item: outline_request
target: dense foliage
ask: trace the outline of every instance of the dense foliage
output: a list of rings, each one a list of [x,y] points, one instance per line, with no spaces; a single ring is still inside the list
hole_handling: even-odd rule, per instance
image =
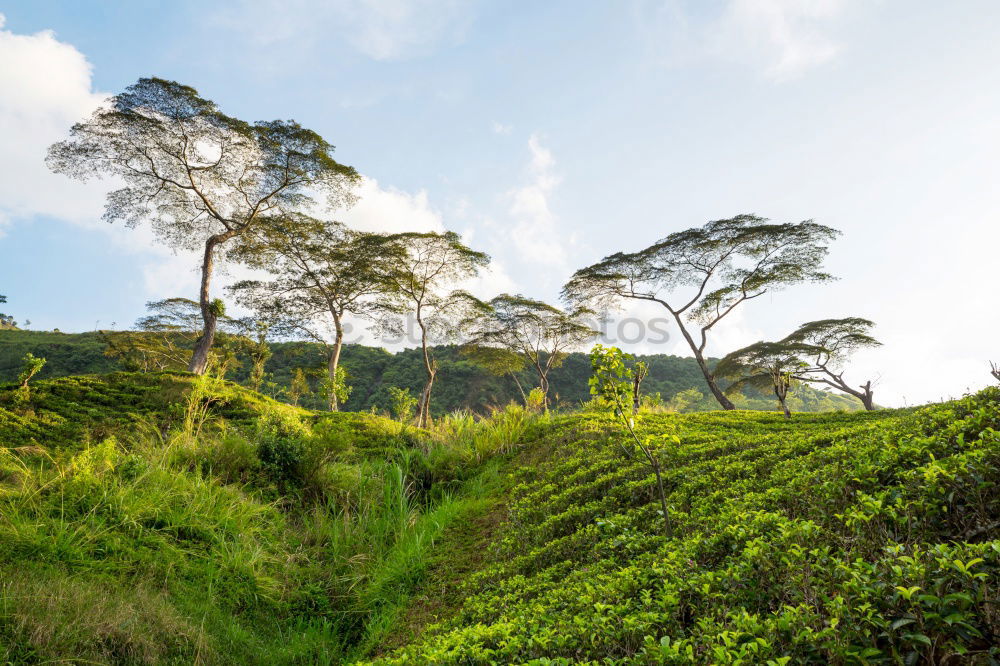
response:
[[[71,377],[34,382],[27,399],[12,385],[0,386],[0,663],[342,663],[353,652],[378,641],[388,625],[387,620],[419,581],[435,538],[476,509],[496,481],[495,463],[528,435],[534,417],[514,408],[481,425],[464,416],[443,420],[434,431],[422,432],[371,414],[317,414],[272,401],[233,384],[187,374],[117,373],[105,376]]]
[[[35,331],[0,331],[0,381],[13,381],[20,370],[25,353],[30,352],[49,361],[37,377],[46,378],[85,373],[103,373],[122,368],[104,355],[105,345],[98,333],[69,334]],[[341,360],[352,390],[343,408],[348,411],[392,411],[392,386],[406,389],[418,396],[427,380],[419,350],[405,350],[392,354],[383,349],[347,343]],[[467,408],[482,414],[491,408],[523,399],[513,379],[494,375],[452,345],[433,348],[439,367],[435,392],[434,413],[439,415]],[[717,409],[694,359],[667,355],[639,356],[651,369],[642,386],[644,393],[681,412]],[[266,381],[262,392],[285,402],[297,367],[312,370],[310,380],[314,393],[302,397],[298,403],[309,408],[323,408],[325,402],[316,390],[326,370],[327,357],[321,345],[304,342],[271,343],[272,355],[265,364]],[[592,369],[586,353],[571,353],[550,374],[550,398],[556,408],[573,408],[590,399],[588,380]],[[800,385],[791,391],[788,402],[793,411],[853,410],[862,407],[857,400]],[[750,390],[734,399],[742,409],[775,410],[773,394]],[[251,386],[252,363],[246,359],[232,365],[227,378]],[[526,367],[518,375],[525,390],[536,385],[537,373]]]
[[[961,400],[911,411],[800,416],[788,425],[779,416],[738,412],[683,416],[646,415],[637,423],[639,434],[677,430],[681,444],[665,469],[674,534],[669,540],[660,533],[653,476],[642,460],[623,462],[618,443],[622,436],[606,417],[559,417],[551,427],[546,462],[522,468],[510,500],[509,516],[492,548],[490,563],[464,582],[464,601],[449,620],[428,629],[418,641],[383,659],[385,663],[691,663],[739,664],[840,663],[995,663],[1000,657],[1000,491],[1000,389],[992,388]]]
[[[25,663],[73,658],[102,663],[343,663],[365,658],[390,663],[877,663],[945,662],[956,657],[993,664],[1000,627],[1000,492],[1000,388],[922,409],[797,415],[789,422],[777,415],[740,411],[682,415],[641,411],[634,421],[638,437],[669,438],[662,471],[671,528],[664,536],[654,475],[644,458],[623,455],[621,424],[604,410],[543,417],[512,407],[479,421],[461,414],[441,418],[425,432],[373,414],[312,412],[277,402],[229,382],[168,371],[33,380],[26,396],[13,383],[0,387],[0,662]]]

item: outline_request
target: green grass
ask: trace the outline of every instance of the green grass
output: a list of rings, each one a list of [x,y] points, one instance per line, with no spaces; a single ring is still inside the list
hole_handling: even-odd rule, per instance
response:
[[[491,450],[476,426],[463,422],[460,434],[446,420],[429,434],[371,415],[314,413],[274,402],[232,384],[180,374],[145,375],[117,373],[103,377],[75,377],[35,382],[27,399],[12,388],[0,392],[0,611],[0,663],[77,660],[105,663],[336,663],[376,642],[422,579],[437,538],[489,492],[510,440],[498,438]],[[517,422],[524,432],[532,419],[515,409],[497,422]]]
[[[790,421],[762,412],[648,413],[637,418],[639,434],[663,443],[672,537],[664,538],[649,466],[625,454],[623,433],[610,416],[597,412],[540,417],[512,407],[484,419],[453,413],[426,432],[367,413],[327,414],[291,407],[232,384],[179,373],[117,373],[34,381],[28,396],[11,386],[0,388],[0,663],[74,662],[139,664],[536,663],[703,663],[734,664],[997,663],[1000,624],[1000,388],[927,408],[859,413],[795,414]]]

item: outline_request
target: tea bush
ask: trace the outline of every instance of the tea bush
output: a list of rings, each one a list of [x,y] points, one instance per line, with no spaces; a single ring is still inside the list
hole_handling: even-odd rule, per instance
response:
[[[556,418],[549,427],[547,459],[516,472],[506,521],[492,547],[487,565],[464,582],[464,600],[444,622],[427,627],[419,640],[377,660],[381,663],[523,663],[552,664],[599,663],[828,664],[999,663],[1000,646],[1000,389],[991,388],[960,400],[919,409],[846,414],[797,415],[789,424],[775,414],[720,412],[691,415],[648,414],[636,420],[640,436],[676,431],[681,442],[663,469],[674,536],[663,537],[657,515],[659,503],[652,474],[642,462],[623,458],[610,419],[600,414]]]

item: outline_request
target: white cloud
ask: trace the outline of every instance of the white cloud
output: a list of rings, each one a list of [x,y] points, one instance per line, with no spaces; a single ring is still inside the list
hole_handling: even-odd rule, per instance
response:
[[[510,135],[513,129],[512,125],[502,123],[498,121],[494,121],[492,127],[494,133],[502,135]]]
[[[100,216],[103,197],[103,188],[88,186],[50,172],[44,164],[46,150],[51,143],[65,137],[70,126],[92,112],[105,96],[92,90],[90,65],[84,56],[71,45],[58,41],[50,30],[21,36],[3,28],[5,22],[0,14],[0,147],[0,220],[39,215],[49,215],[77,222],[92,222]]]
[[[365,231],[395,233],[407,231],[431,231],[440,232],[445,229],[441,213],[431,206],[425,189],[412,194],[391,187],[383,189],[375,179],[365,178],[357,191],[360,198],[356,204],[348,210],[334,213],[336,218],[354,228]]]
[[[297,50],[345,40],[360,53],[377,60],[398,60],[429,53],[442,43],[459,43],[463,37],[471,20],[474,4],[460,0],[336,0],[325,2],[310,0],[244,0],[235,6],[217,13],[214,18],[216,23],[243,33],[260,46],[270,46],[286,42],[294,42]]]
[[[514,220],[513,230],[510,236],[522,260],[546,266],[549,273],[554,268],[562,268],[566,265],[565,240],[559,233],[557,217],[550,208],[550,198],[561,179],[554,173],[555,159],[550,150],[543,146],[539,137],[533,134],[528,141],[531,158],[527,171],[529,179],[526,184],[509,192],[509,212]]]
[[[774,81],[783,81],[795,78],[816,67],[832,61],[842,50],[842,44],[832,35],[836,24],[845,14],[851,0],[726,0],[720,12],[706,15],[704,3],[691,3],[684,0],[638,0],[636,5],[638,26],[659,59],[673,65],[685,64],[704,59],[728,61],[750,66]]]
[[[44,162],[48,145],[67,137],[71,125],[89,116],[108,95],[93,90],[91,65],[83,54],[71,45],[58,40],[51,30],[23,36],[3,29],[4,21],[0,14],[0,147],[0,233],[19,219],[51,217],[106,234],[115,245],[130,253],[143,254],[150,257],[143,267],[143,282],[147,293],[152,297],[194,293],[198,279],[192,268],[198,266],[197,254],[176,254],[156,243],[151,230],[144,226],[130,230],[121,225],[109,225],[101,220],[105,195],[111,186],[108,182],[94,181],[83,183],[49,171]]]

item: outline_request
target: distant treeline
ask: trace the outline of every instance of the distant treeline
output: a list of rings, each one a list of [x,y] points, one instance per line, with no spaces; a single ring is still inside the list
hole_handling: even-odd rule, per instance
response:
[[[105,356],[106,344],[100,332],[72,334],[39,331],[1,330],[0,335],[0,381],[13,381],[20,369],[23,356],[28,352],[48,359],[38,378],[108,372],[123,369],[117,360]],[[417,396],[425,381],[419,350],[413,349],[391,353],[382,348],[353,344],[344,346],[343,363],[352,392],[342,408],[352,411],[386,410],[390,407],[389,386],[404,388]],[[514,378],[494,376],[462,354],[457,346],[441,346],[434,348],[441,368],[433,412],[439,414],[465,408],[481,413],[522,398]],[[644,394],[682,412],[718,409],[693,358],[668,355],[638,356],[650,366],[650,374],[643,384]],[[287,402],[295,371],[304,369],[314,392],[300,396],[299,405],[320,409],[326,404],[314,391],[327,361],[322,346],[307,342],[271,343],[273,354],[266,364],[266,376],[262,392]],[[572,353],[551,374],[551,392],[555,408],[572,408],[590,399],[588,380],[591,373],[590,361],[585,353]],[[861,406],[857,400],[801,384],[793,389],[789,401],[794,411],[855,410]],[[776,407],[772,396],[749,389],[736,401],[739,408],[772,411]],[[247,383],[250,368],[246,362],[233,364],[226,378],[239,383]],[[535,386],[533,373],[525,369],[517,377],[525,391]]]

